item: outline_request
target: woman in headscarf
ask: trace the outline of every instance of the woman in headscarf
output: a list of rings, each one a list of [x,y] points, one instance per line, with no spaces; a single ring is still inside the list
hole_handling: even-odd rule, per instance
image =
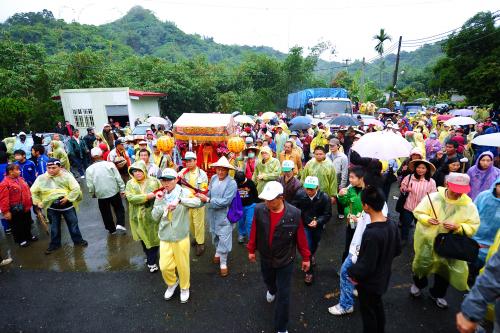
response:
[[[442,146],[440,142],[437,137],[437,133],[435,132],[431,132],[429,136],[430,137],[425,140],[425,144],[426,156],[428,160],[430,160],[435,158],[438,151],[442,150]]]
[[[227,264],[229,252],[232,250],[232,234],[233,226],[228,219],[227,215],[232,202],[237,192],[237,184],[229,175],[229,170],[234,170],[234,168],[229,162],[226,157],[223,156],[215,163],[210,166],[216,168],[216,174],[211,179],[209,185],[209,191],[207,195],[201,193],[195,194],[202,202],[206,203],[206,220],[209,225],[210,232],[212,236],[212,241],[215,246],[216,251],[213,260],[214,264],[220,264],[220,275],[225,278],[229,273]]]
[[[158,251],[160,243],[158,234],[159,226],[159,221],[155,220],[152,215],[153,205],[155,197],[155,191],[161,188],[161,184],[159,180],[154,177],[149,177],[144,161],[140,160],[131,165],[129,172],[131,179],[127,182],[125,192],[128,202],[129,220],[131,232],[134,240],[140,241],[144,251],[148,268],[151,273],[158,271]]]
[[[475,165],[467,171],[467,173],[471,179],[470,182],[471,190],[468,195],[474,200],[479,193],[490,188],[490,187],[500,175],[500,170],[493,165],[494,159],[494,155],[488,151],[481,154],[478,158]]]

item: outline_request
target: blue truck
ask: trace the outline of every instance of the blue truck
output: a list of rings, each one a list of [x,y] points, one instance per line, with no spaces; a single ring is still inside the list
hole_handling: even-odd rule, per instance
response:
[[[313,123],[323,122],[341,115],[345,115],[352,116],[353,111],[351,99],[350,101],[346,88],[311,88],[289,94],[287,102],[287,112],[289,113],[296,112],[297,115],[313,117]]]

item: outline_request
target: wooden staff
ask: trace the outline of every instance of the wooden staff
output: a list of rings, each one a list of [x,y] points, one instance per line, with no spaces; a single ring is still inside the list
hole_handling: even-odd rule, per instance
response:
[[[427,196],[429,200],[432,210],[436,219],[437,219],[437,215],[435,210],[431,199],[429,193],[427,193]]]
[[[47,220],[45,216],[43,214],[41,210],[41,209],[38,208],[34,210],[36,210],[36,214],[37,218],[40,223],[40,224],[46,233],[48,236],[49,234],[49,232]]]

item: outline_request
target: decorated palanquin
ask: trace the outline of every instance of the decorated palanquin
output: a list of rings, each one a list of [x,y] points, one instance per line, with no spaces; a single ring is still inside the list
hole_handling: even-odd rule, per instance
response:
[[[226,142],[236,134],[236,124],[231,114],[203,113],[184,113],[173,125],[174,138],[178,141],[183,141],[187,143],[186,150],[193,150],[197,155],[197,163],[200,168],[206,171],[209,178],[216,172],[210,165],[218,160],[227,149]]]

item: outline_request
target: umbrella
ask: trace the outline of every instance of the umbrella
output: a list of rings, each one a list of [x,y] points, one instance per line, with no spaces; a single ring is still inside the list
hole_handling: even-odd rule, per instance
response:
[[[384,124],[380,121],[374,118],[363,118],[362,120],[365,126],[366,125],[372,125],[377,126],[384,127]]]
[[[381,108],[376,112],[381,113],[393,113],[393,111],[389,110],[391,109],[385,108]]]
[[[300,116],[293,118],[289,123],[289,128],[291,131],[304,130],[309,129],[311,126],[311,118],[306,116]]]
[[[498,133],[494,133],[486,134],[478,136],[472,140],[472,144],[483,146],[500,147],[500,133],[496,132]]]
[[[402,157],[408,157],[413,146],[400,135],[390,132],[384,131],[386,132],[374,132],[363,135],[358,141],[353,144],[352,149],[359,153],[363,157],[375,158],[381,160],[389,160]]]
[[[451,115],[439,115],[437,118],[438,121],[446,121],[454,117]]]
[[[455,117],[448,120],[444,123],[445,125],[454,126],[458,126],[471,125],[476,124],[476,121],[473,119],[469,117],[465,117],[459,116],[460,117]]]
[[[276,113],[272,112],[266,112],[260,117],[264,120],[270,120],[276,118],[277,118],[277,117]]]
[[[254,125],[255,123],[255,122],[250,116],[246,115],[239,115],[234,118],[234,119],[237,123],[244,124],[250,124]]]
[[[360,123],[354,118],[346,116],[339,116],[329,121],[327,124],[331,125],[346,126],[359,126]]]
[[[456,109],[451,111],[450,114],[454,116],[460,116],[469,117],[475,114],[475,113],[473,110],[469,109]]]
[[[168,120],[164,118],[160,117],[153,117],[155,116],[147,118],[145,122],[156,125],[156,126],[161,125],[165,126],[166,129],[170,129],[172,125],[172,123]]]

